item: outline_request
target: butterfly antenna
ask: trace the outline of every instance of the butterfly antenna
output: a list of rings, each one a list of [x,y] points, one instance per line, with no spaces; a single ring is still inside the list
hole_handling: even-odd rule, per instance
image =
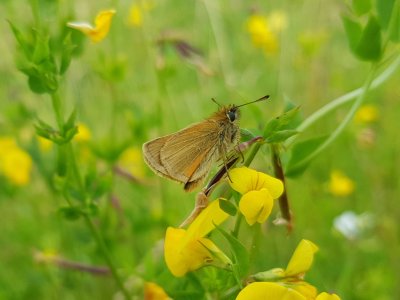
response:
[[[256,100],[246,103],[236,106],[236,107],[240,107],[250,104],[258,102],[267,100],[267,98],[268,100],[270,96],[268,95],[266,95]]]
[[[214,98],[211,98],[211,99],[214,103],[218,105],[218,107],[222,107],[221,106]]]

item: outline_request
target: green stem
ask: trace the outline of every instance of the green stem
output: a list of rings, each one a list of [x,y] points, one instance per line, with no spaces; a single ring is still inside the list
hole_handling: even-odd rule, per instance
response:
[[[52,94],[51,95],[52,104],[56,119],[57,124],[61,135],[63,135],[64,131],[64,125],[63,112],[63,108],[61,100],[59,95],[58,92],[56,92]]]
[[[92,220],[88,215],[84,214],[84,219],[86,224],[89,228],[92,234],[92,235],[95,239],[97,244],[100,249],[107,264],[119,288],[123,294],[126,300],[127,299],[131,299],[131,297],[129,293],[123,284],[122,280],[118,273],[110,254],[109,255],[108,249],[105,243],[103,238],[100,233],[94,225]]]
[[[122,280],[118,274],[115,266],[112,260],[105,243],[103,238],[101,234],[94,225],[92,220],[89,215],[83,214],[85,222],[97,244],[110,270],[112,275],[118,286],[121,291],[126,299],[131,299],[129,293],[124,286]],[[71,142],[68,142],[66,145],[58,146],[64,150],[69,161],[68,167],[70,167],[73,176],[77,182],[80,190],[82,194],[86,195],[86,189],[82,177],[80,173]],[[64,124],[62,104],[61,99],[57,91],[51,95],[53,108],[58,126],[61,134],[63,134]],[[69,198],[64,193],[64,197],[70,206],[72,206],[72,203]],[[86,199],[85,203],[90,204],[90,199]]]
[[[363,102],[369,89],[370,89],[377,67],[377,63],[373,63],[364,84],[362,88],[362,93],[357,97],[355,102],[352,106],[350,110],[347,114],[344,119],[339,125],[325,141],[316,149],[305,158],[292,167],[294,169],[301,168],[329,146],[343,131],[344,129],[349,123],[352,119],[358,109]]]
[[[297,131],[302,132],[304,131],[315,123],[320,119],[338,107],[354,100],[358,97],[365,92],[363,86],[350,92],[335,99],[322,107],[311,115],[299,125],[296,129]],[[400,55],[378,76],[374,79],[370,85],[369,89],[374,89],[380,86],[394,74],[400,64]],[[286,141],[285,146],[287,147],[291,145],[295,139],[299,137],[299,135],[295,135]]]
[[[239,232],[243,217],[243,216],[238,210],[238,213],[235,224],[234,229],[232,233],[233,236],[237,238],[238,238]]]

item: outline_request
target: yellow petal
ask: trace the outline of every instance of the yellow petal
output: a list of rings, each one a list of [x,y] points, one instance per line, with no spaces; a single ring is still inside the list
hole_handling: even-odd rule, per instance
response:
[[[162,287],[161,287],[155,283],[151,282],[146,282],[144,285],[144,300],[168,300],[170,299]]]
[[[319,294],[316,298],[316,300],[338,300],[342,299],[337,295],[335,294],[329,294],[325,292],[323,292]]]
[[[215,225],[218,225],[225,221],[229,216],[229,215],[220,208],[218,200],[215,200],[208,205],[199,215],[192,223],[187,230],[187,237],[186,235],[187,240],[191,240],[203,237],[213,230],[215,227]]]
[[[208,249],[215,253],[222,252],[212,241],[206,238],[201,238],[187,241],[186,234],[186,230],[169,227],[166,233],[164,245],[164,254],[166,263],[168,268],[174,276],[179,277],[184,276],[187,272],[192,271],[212,262],[214,258]]]
[[[315,244],[308,240],[303,239],[299,244],[295,250],[289,262],[285,272],[287,277],[296,276],[301,276],[307,271],[308,271],[311,266],[313,261],[314,255],[318,250],[318,248]]]
[[[253,190],[260,190],[264,188],[268,189],[271,195],[274,199],[278,198],[283,192],[283,184],[280,180],[261,172],[245,167],[239,167],[228,172],[232,180],[230,184],[232,188],[242,194],[246,193]]]
[[[372,123],[378,120],[379,116],[379,112],[376,106],[369,104],[361,106],[355,115],[354,119],[356,123],[363,123],[365,124]]]
[[[95,20],[95,28],[89,24],[85,22],[69,22],[67,25],[72,28],[76,29],[80,31],[86,35],[94,42],[99,42],[105,38],[109,31],[111,23],[112,18],[116,12],[113,10],[106,10],[100,12],[97,16]]]
[[[301,282],[296,282],[292,284],[289,286],[301,294],[307,299],[315,299],[315,298],[317,295],[317,289],[313,286],[303,281],[299,281]]]
[[[296,291],[292,289],[288,288],[276,283],[268,282],[255,282],[246,286],[237,296],[236,300],[256,300],[260,299],[277,300],[306,300],[306,298]]]
[[[89,128],[84,124],[78,124],[78,133],[75,135],[74,140],[78,142],[86,142],[90,140],[91,138],[91,132]]]
[[[248,224],[252,225],[257,222],[262,223],[267,219],[270,214],[272,210],[273,204],[273,199],[270,194],[268,190],[265,188],[259,191],[251,191],[243,195],[239,203],[239,208],[241,212],[245,217]]]

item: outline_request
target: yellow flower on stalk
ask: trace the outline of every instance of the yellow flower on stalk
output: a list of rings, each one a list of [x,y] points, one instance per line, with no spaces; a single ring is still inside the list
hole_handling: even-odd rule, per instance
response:
[[[30,180],[30,175],[32,168],[32,160],[28,153],[20,148],[17,144],[16,139],[9,137],[0,137],[0,174],[4,175],[8,180],[16,185],[21,186],[28,184]]]
[[[360,107],[356,113],[355,118],[354,117],[355,122],[361,124],[365,124],[372,123],[377,121],[379,117],[379,112],[377,107],[376,106],[371,104],[367,104]]]
[[[164,290],[164,289],[155,283],[151,282],[146,282],[144,285],[144,300],[171,300],[171,299]]]
[[[237,300],[270,299],[271,300],[309,300],[313,299],[320,300],[341,300],[338,296],[334,295],[335,298],[328,298],[334,296],[323,293],[317,295],[317,290],[315,287],[304,281],[304,274],[310,269],[314,258],[314,254],[318,251],[318,247],[315,244],[308,240],[303,239],[299,244],[293,254],[286,268],[286,269],[277,268],[264,272],[259,273],[252,276],[255,280],[260,281],[251,283],[244,288],[238,295],[236,299]]]
[[[79,125],[78,123],[78,132],[74,137],[75,141],[85,143],[83,142],[88,142],[91,138],[91,132],[89,128],[84,124],[80,123]]]
[[[353,193],[355,186],[354,182],[348,177],[340,171],[336,170],[335,170],[331,172],[329,186],[329,192],[335,196],[344,197],[349,195]]]
[[[267,219],[271,212],[273,207],[274,199],[277,199],[283,192],[283,184],[280,180],[263,173],[244,167],[229,170],[229,175],[232,181],[229,182],[233,189],[243,195],[242,196],[239,205],[239,210],[245,217],[248,224],[252,225],[257,222],[262,223]]]
[[[67,22],[67,26],[80,31],[90,38],[92,42],[96,43],[102,41],[107,35],[109,31],[111,24],[112,19],[116,11],[114,10],[104,10],[97,15],[95,19],[95,26],[85,22]]]
[[[193,271],[203,266],[221,262],[227,265],[230,261],[222,251],[209,239],[204,237],[209,233],[218,225],[225,221],[229,215],[219,208],[219,202],[216,200],[209,204],[192,223],[187,230],[169,227],[166,232],[164,247],[165,260],[168,268],[174,276],[179,277],[183,276],[188,272]]]

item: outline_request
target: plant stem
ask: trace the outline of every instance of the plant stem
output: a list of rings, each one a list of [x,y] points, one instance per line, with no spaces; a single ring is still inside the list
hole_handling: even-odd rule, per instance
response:
[[[370,88],[377,68],[378,63],[373,63],[363,86],[361,89],[363,91],[357,97],[355,102],[352,106],[350,110],[347,114],[344,119],[339,125],[320,146],[311,153],[306,157],[292,167],[293,171],[294,170],[301,168],[308,163],[320,153],[324,150],[342,133],[344,129],[349,123],[364,100],[366,95]]]
[[[112,260],[105,243],[103,238],[101,234],[94,225],[92,220],[88,214],[84,213],[83,216],[85,222],[97,244],[102,253],[105,260],[117,285],[123,294],[126,299],[131,299],[129,293],[124,286],[122,280],[118,274],[115,266]],[[70,141],[65,145],[58,146],[60,150],[62,146],[66,157],[69,162],[68,165],[71,169],[72,174],[74,179],[76,180],[81,193],[87,195],[85,186],[80,173],[76,159],[74,153],[71,141]],[[57,91],[51,95],[53,108],[58,126],[61,134],[63,134],[64,124],[62,105],[62,101]],[[63,193],[66,200],[69,205],[72,206],[72,203],[68,197]],[[91,203],[91,200],[86,196],[85,197],[85,204],[87,205]]]
[[[271,144],[272,157],[272,161],[274,169],[275,176],[282,181],[282,182],[284,186],[284,190],[282,194],[279,198],[279,204],[282,217],[288,223],[286,223],[288,231],[290,232],[292,228],[292,220],[290,210],[289,201],[288,201],[286,185],[284,172],[281,161],[279,153],[279,146],[275,144]]]
[[[52,104],[55,115],[58,128],[61,134],[61,136],[64,132],[64,127],[63,110],[62,103],[59,95],[57,91],[51,94],[51,96]]]
[[[232,233],[233,236],[237,238],[238,238],[240,227],[240,226],[242,222],[243,216],[238,210],[238,212],[235,224],[234,229]]]
[[[315,112],[311,115],[299,125],[296,129],[297,131],[302,132],[315,123],[320,119],[338,107],[354,100],[362,94],[364,93],[364,86],[363,86],[337,98],[327,104]],[[391,77],[400,65],[400,55],[378,76],[374,79],[370,85],[369,89],[374,89],[378,87]],[[296,135],[286,140],[285,147],[290,146],[293,142],[300,135]]]

